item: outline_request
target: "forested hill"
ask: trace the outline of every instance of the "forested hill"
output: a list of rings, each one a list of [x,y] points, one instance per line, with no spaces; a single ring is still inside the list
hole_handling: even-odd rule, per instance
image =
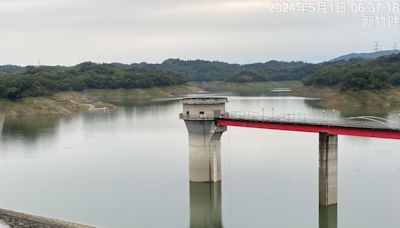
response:
[[[265,81],[301,80],[315,71],[316,65],[303,62],[294,62],[272,61],[264,63],[259,63],[239,65],[216,61],[194,60],[169,59],[159,64],[138,63],[130,64],[113,63],[109,64],[93,65],[93,68],[99,68],[93,72],[97,73],[104,68],[112,69],[101,72],[102,76],[112,72],[111,77],[114,72],[129,71],[132,69],[141,69],[148,70],[152,72],[157,71],[162,71],[173,72],[182,76],[189,81],[233,81],[240,82]],[[74,73],[77,69],[90,63],[84,63],[71,68],[63,67],[41,67],[40,71],[52,71],[60,73],[70,72]],[[0,66],[0,73],[11,73],[24,74],[27,68],[11,65]]]
[[[134,66],[124,67],[120,67],[110,64],[98,64],[87,62],[71,67],[66,67],[56,66],[52,67],[44,66],[39,67],[29,66],[22,68],[16,67],[1,71],[5,67],[0,67],[0,97],[13,99],[31,96],[37,96],[50,95],[59,91],[81,91],[88,88],[101,89],[134,88],[145,88],[163,86],[167,86],[181,84],[185,82],[185,78],[177,73],[161,70],[139,68]]]
[[[127,65],[118,63],[106,64],[97,64],[89,62],[82,63],[72,67],[54,66],[44,66],[36,67],[32,66],[22,67],[12,65],[0,66],[0,97],[5,97],[13,99],[32,96],[50,95],[59,91],[81,91],[88,88],[101,89],[134,88],[144,88],[165,86],[181,84],[187,81],[224,81],[243,82],[266,81],[301,80],[307,85],[314,86],[338,86],[345,90],[381,89],[400,85],[400,54],[394,54],[373,59],[352,59],[345,61],[326,62],[317,64],[313,64],[301,62],[287,62],[271,61],[264,63],[259,63],[243,65],[199,60],[186,61],[177,59],[169,59],[160,64],[151,64],[143,63]]]
[[[341,56],[331,60],[331,62],[338,61],[343,61],[341,60],[347,61],[351,59],[357,58],[370,59],[376,59],[376,58],[388,55],[395,54],[399,54],[400,52],[400,50],[383,50],[385,51],[380,51],[368,53],[353,53]]]
[[[22,73],[24,70],[24,68],[19,66],[13,65],[1,65],[0,68],[0,73]]]
[[[172,71],[183,75],[190,81],[231,81],[244,82],[257,81],[280,80],[300,80],[311,73],[314,65],[302,62],[292,62],[270,61],[265,63],[245,64],[246,65],[232,64],[215,61],[192,60],[169,59],[160,64],[146,64],[148,63],[133,64],[130,66],[135,66],[147,69],[155,69]]]
[[[400,53],[381,57],[375,59],[371,59],[367,60],[363,59],[352,59],[348,61],[331,62],[318,64],[315,72],[304,79],[304,85],[321,86],[339,86],[344,90],[352,89],[353,90],[361,90],[382,89],[387,88],[393,85],[397,86],[400,85]]]

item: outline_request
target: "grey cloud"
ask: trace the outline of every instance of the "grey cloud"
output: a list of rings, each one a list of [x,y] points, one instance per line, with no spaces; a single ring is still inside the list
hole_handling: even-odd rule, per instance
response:
[[[198,58],[236,62],[266,61],[272,59],[289,60],[322,61],[350,51],[365,51],[374,40],[391,42],[389,35],[398,36],[398,30],[370,30],[362,28],[362,15],[347,14],[343,15],[269,14],[267,10],[269,1],[247,0],[151,0],[144,1],[131,0],[3,0],[0,3],[0,28],[1,32],[0,43],[0,63],[33,64],[39,57],[46,64],[73,64],[87,60],[103,62],[119,61],[123,62],[144,61],[157,62],[169,57]]]

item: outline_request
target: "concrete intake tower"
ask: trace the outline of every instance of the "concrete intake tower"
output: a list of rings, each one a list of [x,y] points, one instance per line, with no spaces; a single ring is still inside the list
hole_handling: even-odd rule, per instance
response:
[[[221,181],[221,145],[220,140],[222,133],[227,130],[227,126],[218,126],[215,121],[215,119],[225,114],[225,105],[227,102],[227,98],[209,97],[204,97],[202,98],[186,98],[182,100],[183,106],[183,113],[180,114],[180,118],[184,120],[189,133],[189,171],[190,181],[195,182],[216,182]]]

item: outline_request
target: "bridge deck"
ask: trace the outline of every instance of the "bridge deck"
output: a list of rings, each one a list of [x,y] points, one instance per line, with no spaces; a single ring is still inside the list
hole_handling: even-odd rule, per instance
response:
[[[317,133],[322,132],[335,135],[343,135],[365,137],[383,138],[392,139],[400,139],[400,128],[398,124],[391,122],[387,120],[375,117],[361,117],[336,120],[315,119],[289,115],[273,117],[263,117],[244,115],[227,114],[216,119],[217,124],[224,126],[231,126],[281,130],[305,132],[312,132]]]

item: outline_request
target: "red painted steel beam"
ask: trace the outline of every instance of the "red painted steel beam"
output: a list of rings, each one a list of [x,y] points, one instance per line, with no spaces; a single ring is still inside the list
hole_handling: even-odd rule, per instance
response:
[[[283,130],[288,131],[307,132],[318,133],[322,132],[334,135],[343,135],[350,136],[367,137],[377,138],[394,139],[400,139],[400,131],[393,130],[379,129],[358,128],[346,127],[325,126],[321,125],[315,125],[292,123],[266,122],[264,121],[240,120],[226,119],[222,118],[216,120],[217,124],[223,126],[234,126],[239,127],[258,128],[262,129]]]

